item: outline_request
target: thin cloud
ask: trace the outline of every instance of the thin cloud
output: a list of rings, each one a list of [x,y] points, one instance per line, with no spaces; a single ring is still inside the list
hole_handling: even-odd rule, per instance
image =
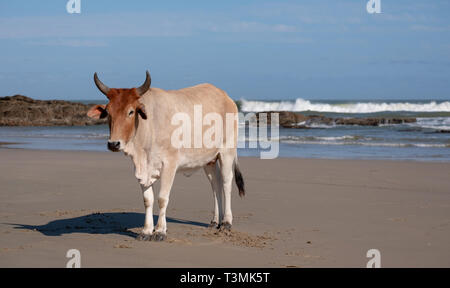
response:
[[[411,30],[415,31],[430,32],[446,32],[450,31],[450,26],[440,26],[422,25],[412,25],[411,28]]]
[[[262,22],[237,20],[211,15],[189,15],[172,13],[168,14],[154,13],[124,13],[122,14],[88,15],[75,15],[44,17],[30,16],[32,17],[0,18],[0,39],[14,39],[51,37],[64,38],[78,38],[85,37],[89,38],[128,37],[185,37],[206,31],[220,33],[279,33],[298,32],[298,27],[281,23],[275,24],[267,24]],[[73,45],[84,45],[74,41]],[[66,44],[61,42],[56,44]],[[87,41],[86,45],[91,44]]]
[[[298,32],[297,27],[290,25],[281,24],[277,24],[271,25],[260,22],[250,21],[234,21],[230,22],[226,22],[210,24],[208,30],[218,33],[281,33]]]
[[[75,39],[56,39],[52,40],[48,40],[32,41],[28,42],[29,45],[42,46],[54,46],[75,47],[104,47],[108,46],[108,42],[101,40],[95,40]]]
[[[67,37],[71,38],[80,37],[153,37],[176,36],[184,36],[192,34],[192,24],[183,20],[172,16],[168,16],[148,14],[133,14],[90,15],[76,15],[44,17],[36,16],[26,17],[6,18],[0,19],[0,38],[7,39],[33,38],[48,37]]]

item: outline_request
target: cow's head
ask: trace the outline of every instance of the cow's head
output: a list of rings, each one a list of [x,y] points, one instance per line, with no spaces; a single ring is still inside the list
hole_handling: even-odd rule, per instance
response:
[[[98,105],[94,106],[88,111],[87,115],[92,118],[96,119],[100,119],[108,117],[108,121],[110,130],[110,137],[108,141],[108,149],[114,152],[121,151],[134,135],[137,126],[139,122],[138,116],[145,120],[147,117],[144,105],[138,101],[142,95],[150,89],[151,79],[148,70],[146,73],[146,79],[143,85],[137,88],[125,89],[120,89],[110,88],[101,82],[98,78],[97,73],[94,74],[94,81],[99,90],[109,99],[108,105]]]

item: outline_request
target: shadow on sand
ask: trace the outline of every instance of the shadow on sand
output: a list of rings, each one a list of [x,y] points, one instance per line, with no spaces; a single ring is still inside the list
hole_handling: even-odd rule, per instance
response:
[[[112,234],[127,235],[131,237],[136,237],[138,234],[129,230],[135,228],[143,226],[145,216],[143,213],[127,212],[115,212],[113,213],[94,213],[87,215],[78,217],[55,220],[43,225],[35,225],[15,224],[9,223],[9,225],[14,225],[16,229],[22,229],[38,231],[47,236],[60,236],[64,234],[78,233],[97,234]],[[167,222],[203,227],[208,227],[208,224],[192,221],[190,221],[167,217]],[[156,224],[158,216],[154,215],[154,220]]]

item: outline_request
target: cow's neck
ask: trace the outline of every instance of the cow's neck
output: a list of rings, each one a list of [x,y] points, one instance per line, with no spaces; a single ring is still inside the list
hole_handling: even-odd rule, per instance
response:
[[[141,179],[145,176],[143,175],[148,173],[148,164],[149,158],[147,154],[151,150],[152,136],[149,129],[148,125],[144,122],[137,126],[135,134],[129,142],[125,145],[124,149],[124,153],[132,158],[133,163],[135,167],[136,177]]]

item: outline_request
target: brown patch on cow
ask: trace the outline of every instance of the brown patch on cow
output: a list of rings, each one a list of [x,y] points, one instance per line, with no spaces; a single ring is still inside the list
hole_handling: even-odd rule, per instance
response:
[[[93,118],[104,118],[107,114],[110,131],[110,142],[117,142],[122,141],[124,144],[128,143],[133,135],[138,123],[138,114],[143,120],[147,119],[147,115],[143,104],[138,101],[140,97],[150,90],[151,80],[150,73],[146,70],[146,79],[143,85],[137,88],[123,89],[125,88],[110,88],[103,83],[98,78],[97,73],[94,74],[94,81],[99,90],[110,100],[106,107],[98,105],[90,109],[87,115]]]
[[[94,105],[88,110],[87,115],[88,117],[96,119],[101,119],[107,117],[108,114],[107,113],[105,109],[106,105]]]
[[[166,206],[167,200],[163,198],[160,198],[158,199],[159,209],[161,209]]]
[[[145,208],[150,207],[152,203],[151,202],[151,201],[145,198],[144,199],[144,204]]]
[[[106,109],[110,117],[110,133],[111,131],[110,140],[113,141],[117,141],[122,140],[126,143],[130,140],[135,130],[136,118],[140,114],[137,110],[143,107],[139,100],[140,96],[135,88],[127,89],[117,89],[111,88],[107,96],[111,101],[106,105]],[[133,117],[129,116],[130,111],[133,111]]]
[[[215,165],[219,157],[219,155],[217,155],[213,160],[207,163],[207,165],[213,166],[214,165]]]

